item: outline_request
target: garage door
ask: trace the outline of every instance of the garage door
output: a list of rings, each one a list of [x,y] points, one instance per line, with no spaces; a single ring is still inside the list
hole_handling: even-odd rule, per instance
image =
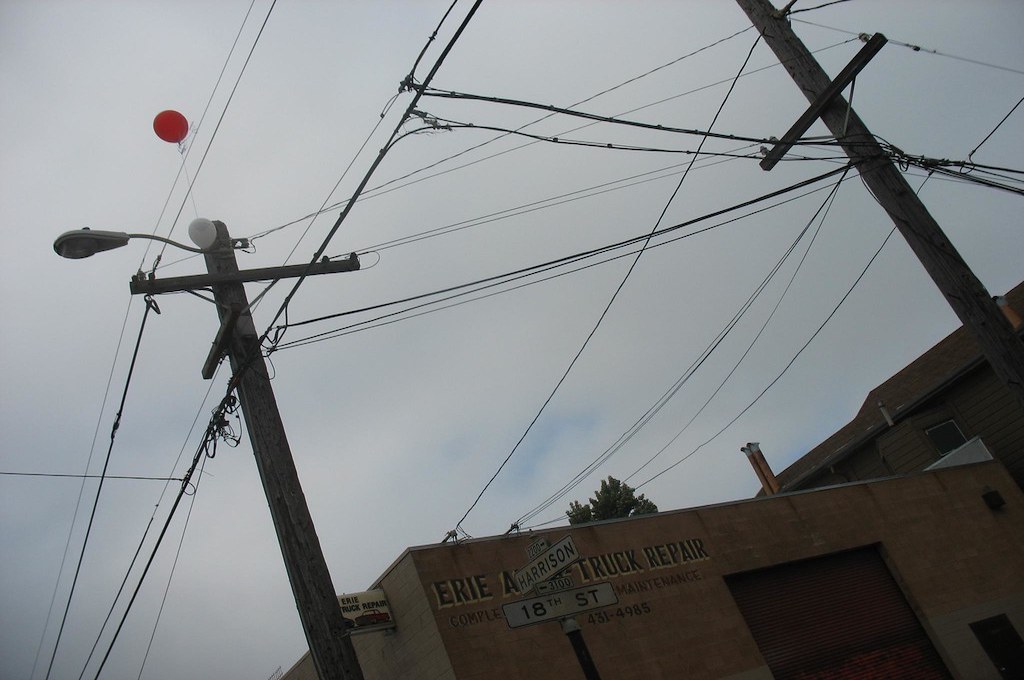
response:
[[[947,680],[951,677],[875,547],[870,547],[777,566],[727,577],[727,583],[767,664],[777,680],[848,679],[864,680],[901,678],[911,680]]]

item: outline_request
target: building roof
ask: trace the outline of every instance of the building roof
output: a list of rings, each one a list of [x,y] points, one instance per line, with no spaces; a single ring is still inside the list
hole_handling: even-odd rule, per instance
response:
[[[789,488],[825,466],[836,463],[863,441],[888,426],[879,405],[883,404],[890,414],[895,419],[967,372],[985,362],[975,339],[965,327],[961,326],[883,383],[870,391],[856,416],[847,424],[777,475],[778,480],[783,489]],[[1014,310],[1024,310],[1024,281],[1004,295]]]

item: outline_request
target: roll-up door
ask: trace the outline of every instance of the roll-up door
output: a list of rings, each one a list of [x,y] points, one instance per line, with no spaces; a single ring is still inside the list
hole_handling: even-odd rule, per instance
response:
[[[870,547],[772,567],[727,577],[726,581],[768,666],[777,680],[847,679],[868,680],[874,679],[947,680],[951,677],[875,547]]]

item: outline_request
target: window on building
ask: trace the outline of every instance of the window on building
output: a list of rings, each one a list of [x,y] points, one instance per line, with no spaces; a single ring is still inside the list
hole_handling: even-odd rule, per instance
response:
[[[966,443],[966,439],[957,424],[952,420],[948,420],[937,425],[927,428],[925,432],[931,442],[938,450],[940,455],[944,455],[958,448]]]

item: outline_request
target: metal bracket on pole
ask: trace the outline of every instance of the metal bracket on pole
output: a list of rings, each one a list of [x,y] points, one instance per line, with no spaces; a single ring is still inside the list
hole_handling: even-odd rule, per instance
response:
[[[242,310],[241,305],[237,304],[230,305],[227,313],[223,318],[207,358],[202,368],[202,377],[208,381],[212,378],[221,359],[228,351],[228,347],[232,339],[235,326]]]
[[[784,156],[820,116],[822,111],[828,107],[833,101],[880,50],[887,41],[884,35],[876,32],[858,53],[837,76],[826,89],[822,91],[811,105],[767,154],[759,164],[763,170],[770,171]]]

